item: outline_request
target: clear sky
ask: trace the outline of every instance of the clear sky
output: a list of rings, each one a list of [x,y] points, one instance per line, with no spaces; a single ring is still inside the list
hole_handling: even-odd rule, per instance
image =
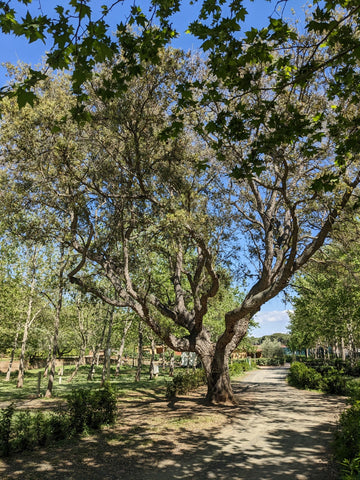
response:
[[[283,2],[259,0],[252,2],[245,0],[244,5],[249,12],[244,27],[245,31],[253,26],[258,28],[266,24],[267,17],[283,15],[288,18],[296,16],[299,20],[303,15],[304,9],[301,2],[290,0]],[[47,50],[51,47],[50,43],[45,45],[41,42],[36,42],[29,45],[25,39],[0,33],[0,64],[5,62],[16,63],[21,60],[34,66],[40,63]],[[287,333],[286,327],[288,323],[288,317],[287,310],[291,309],[291,305],[284,305],[282,298],[275,298],[262,307],[261,311],[256,315],[256,319],[259,324],[259,328],[255,328],[249,333],[253,336],[258,337],[277,332]],[[185,33],[189,23],[195,18],[199,8],[199,3],[192,6],[185,0],[180,14],[174,16],[173,23],[180,35],[174,42],[174,46],[186,50],[197,50],[200,46],[199,40]],[[110,27],[115,30],[116,23],[120,21],[119,15],[124,14],[124,7],[120,5],[109,19]],[[68,3],[61,0],[45,0],[40,4],[47,9],[51,6]],[[0,88],[7,82],[3,66],[0,70]],[[112,3],[105,0],[92,0],[91,4],[98,6]],[[33,13],[40,3],[38,0],[33,0],[32,8]],[[145,0],[140,0],[136,3],[141,6],[147,4]],[[129,0],[125,0],[124,6],[132,4]],[[278,5],[278,12],[275,6]]]
[[[249,11],[243,28],[245,31],[253,26],[258,28],[265,25],[268,17],[282,15],[287,18],[294,17],[295,8],[297,18],[301,18],[303,10],[302,3],[294,0],[289,0],[286,2],[275,0],[256,0],[253,2],[248,0],[244,0],[244,6]],[[51,42],[45,45],[41,42],[36,42],[29,44],[25,39],[0,33],[0,65],[6,62],[15,63],[22,61],[34,65],[39,64],[46,51],[51,48]],[[197,50],[201,45],[197,39],[186,33],[189,23],[197,17],[197,13],[201,4],[201,0],[190,6],[190,0],[183,0],[182,5],[181,13],[176,14],[173,18],[173,24],[179,33],[179,37],[174,41],[173,45],[177,48],[181,48],[185,50]],[[127,9],[130,4],[136,3],[142,7],[146,13],[146,5],[149,3],[145,0],[139,0],[136,2],[125,0],[124,3],[119,5],[107,19],[111,30],[115,30],[115,26],[122,18],[126,16]],[[50,15],[51,7],[60,4],[65,5],[69,3],[64,0],[48,0],[41,2],[38,0],[33,0],[31,6],[31,12],[36,15],[40,4],[43,11]],[[94,8],[99,7],[104,4],[111,5],[112,1],[100,0],[91,0],[91,4]],[[5,72],[4,68],[0,68],[0,86],[3,86],[6,81]],[[26,15],[26,6],[21,6],[23,14]]]

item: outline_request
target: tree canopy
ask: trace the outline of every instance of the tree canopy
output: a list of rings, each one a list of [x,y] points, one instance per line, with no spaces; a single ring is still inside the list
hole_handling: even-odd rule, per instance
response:
[[[190,23],[189,30],[201,40],[206,59],[165,47],[175,33],[170,23],[172,14],[184,6],[179,2],[152,1],[149,17],[133,5],[127,22],[118,26],[116,41],[111,38],[105,21],[109,10],[103,7],[100,21],[93,20],[92,2],[69,1],[72,15],[59,6],[54,17],[29,15],[17,22],[13,2],[0,4],[4,13],[0,20],[3,30],[26,36],[31,41],[49,36],[55,41],[45,69],[37,73],[30,67],[10,67],[14,80],[4,92],[0,141],[4,205],[37,219],[42,235],[60,236],[77,257],[67,271],[71,282],[114,306],[132,309],[169,347],[181,351],[194,351],[200,356],[208,377],[208,401],[234,401],[228,374],[228,357],[245,335],[250,321],[263,305],[284,289],[292,278],[318,251],[347,207],[358,208],[359,163],[358,86],[360,41],[357,33],[360,6],[357,1],[313,2],[302,30],[282,18],[270,18],[268,27],[241,32],[246,13],[246,2],[203,1],[198,19]],[[221,293],[221,285],[229,281],[228,268],[233,279],[246,283],[245,295],[219,315],[220,332],[214,340],[206,322],[209,305]],[[53,70],[72,67],[68,75]]]
[[[355,222],[347,223],[333,233],[331,244],[323,248],[296,278],[294,284],[296,295],[292,300],[294,308],[290,324],[293,346],[300,349],[321,347],[326,350],[330,347],[332,351],[344,357],[346,353],[353,359],[360,344],[359,317],[359,248],[358,239],[359,231],[358,218]]]

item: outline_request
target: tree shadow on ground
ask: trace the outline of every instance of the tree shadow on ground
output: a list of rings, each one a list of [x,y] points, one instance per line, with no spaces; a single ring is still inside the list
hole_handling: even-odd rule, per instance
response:
[[[175,410],[169,408],[165,400],[157,398],[142,402],[134,398],[133,402],[127,399],[117,425],[90,437],[23,454],[3,462],[0,474],[2,479],[93,480],[192,480],[229,480],[281,480],[285,479],[306,480],[328,480],[336,476],[327,466],[326,447],[331,441],[335,415],[342,403],[337,397],[325,396],[315,392],[302,392],[287,386],[283,380],[284,374],[275,372],[265,381],[260,382],[256,379],[234,384],[235,392],[239,394],[239,405],[235,407],[203,407],[201,395],[181,398]]]

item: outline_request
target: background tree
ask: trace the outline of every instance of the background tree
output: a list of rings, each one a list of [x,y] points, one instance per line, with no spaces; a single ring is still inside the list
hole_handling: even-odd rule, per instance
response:
[[[275,340],[275,341],[270,339],[269,337],[262,342],[261,346],[262,352],[262,356],[266,358],[282,357],[284,354],[281,343]]]
[[[325,349],[330,348],[345,359],[345,348],[350,358],[354,359],[360,343],[359,318],[359,281],[359,249],[357,240],[358,230],[358,221],[350,223],[344,223],[341,228],[334,231],[331,244],[323,248],[296,279],[294,283],[294,288],[297,294],[293,299],[294,311],[291,315],[290,329],[293,341],[299,349],[304,348],[315,348],[320,346]]]

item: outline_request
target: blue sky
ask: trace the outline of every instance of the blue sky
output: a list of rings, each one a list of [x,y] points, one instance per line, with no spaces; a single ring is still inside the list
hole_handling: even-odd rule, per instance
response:
[[[40,63],[47,50],[51,47],[51,44],[45,45],[40,42],[29,44],[22,38],[0,34],[0,64],[6,62],[15,63],[21,61],[35,65]],[[291,309],[291,305],[285,305],[280,298],[276,298],[263,306],[261,310],[256,317],[259,327],[252,330],[250,334],[256,337],[277,332],[287,333],[286,327],[288,323],[287,309]],[[180,35],[174,42],[174,46],[186,50],[197,50],[200,45],[198,40],[190,35],[185,33],[188,27],[189,22],[194,19],[199,8],[198,4],[191,6],[187,2],[183,2],[182,12],[174,17],[173,23]],[[266,24],[267,17],[279,15],[275,8],[277,1],[256,0],[252,2],[245,0],[244,5],[248,11],[248,17],[243,29],[247,30],[252,27],[260,27]],[[280,4],[281,8],[285,7],[281,13],[286,17],[294,17],[294,9],[296,9],[296,17],[301,19],[304,10],[300,2],[293,0]],[[109,19],[110,26],[114,29],[116,24],[119,20],[119,14],[124,11],[119,7]],[[41,4],[48,9],[50,5],[56,5],[64,2],[60,0],[46,0]],[[6,83],[5,68],[0,67],[0,87]],[[92,0],[92,5],[112,4],[104,0]],[[37,0],[33,0],[33,12],[38,5]],[[146,1],[138,0],[139,5],[146,5]],[[125,0],[124,5],[128,5],[130,0]]]
[[[259,313],[255,315],[255,320],[260,325],[256,328],[252,328],[249,334],[254,337],[260,337],[265,335],[269,335],[273,333],[288,333],[287,327],[289,322],[289,317],[288,312],[293,310],[290,304],[284,304],[280,296],[275,298],[264,305]]]
[[[21,61],[35,65],[40,63],[46,51],[50,49],[51,43],[45,45],[41,42],[36,42],[29,44],[25,39],[7,35],[0,33],[0,65],[5,62],[15,63]],[[244,27],[245,31],[253,26],[260,27],[266,24],[266,21],[269,16],[277,16],[281,14],[288,18],[293,16],[293,12],[296,7],[296,14],[299,19],[302,15],[303,9],[302,4],[294,0],[289,0],[285,3],[279,3],[279,12],[276,11],[277,0],[268,1],[264,0],[256,0],[252,2],[248,0],[244,0],[244,5],[248,11],[248,15]],[[186,50],[195,50],[199,48],[200,44],[197,39],[186,33],[189,23],[196,18],[201,0],[194,5],[190,5],[190,1],[188,0],[182,2],[183,6],[181,12],[175,15],[173,19],[173,24],[179,33],[179,37],[174,42],[174,46]],[[115,26],[121,19],[127,5],[132,4],[129,0],[125,0],[124,4],[117,7],[107,20],[111,29],[115,30]],[[49,14],[50,9],[50,5],[67,4],[65,0],[47,0],[41,3],[42,10]],[[104,0],[91,0],[91,4],[95,7],[105,4],[109,5],[113,2]],[[5,71],[4,68],[0,68],[0,87],[6,83]],[[38,14],[38,0],[33,0],[30,11],[34,14]],[[142,6],[146,12],[147,1],[143,0],[138,0],[137,4]],[[22,13],[26,14],[26,7],[22,5]]]

